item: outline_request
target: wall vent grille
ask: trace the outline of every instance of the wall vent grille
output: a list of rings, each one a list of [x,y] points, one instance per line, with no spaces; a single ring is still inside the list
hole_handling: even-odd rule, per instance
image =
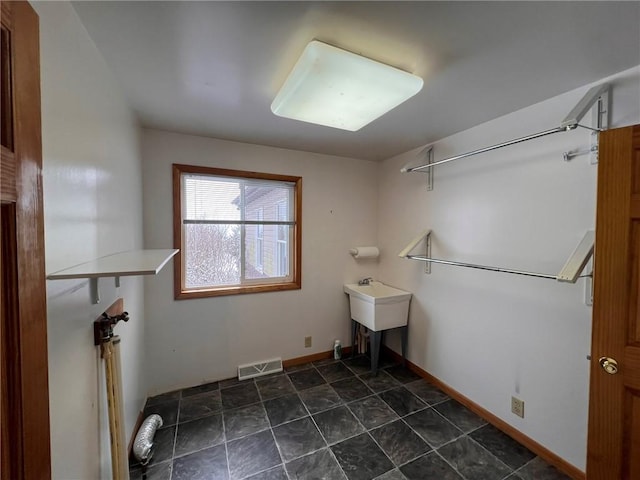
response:
[[[238,379],[243,380],[257,377],[279,372],[283,371],[282,360],[279,358],[275,359],[238,366]]]

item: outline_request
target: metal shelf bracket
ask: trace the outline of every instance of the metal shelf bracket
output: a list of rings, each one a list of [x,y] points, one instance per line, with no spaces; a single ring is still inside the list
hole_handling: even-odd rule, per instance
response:
[[[575,283],[586,266],[593,254],[595,237],[595,232],[592,230],[588,230],[585,234],[582,239],[558,274],[556,279],[561,282]]]
[[[100,304],[101,299],[100,294],[99,280],[103,277],[93,277],[89,278],[90,292],[90,296],[92,304]],[[116,288],[120,288],[120,276],[116,276],[114,279]]]
[[[427,229],[422,232],[411,241],[398,255],[399,257],[404,258],[411,258],[415,257],[410,252],[423,240],[425,240],[425,258],[431,257],[431,230]],[[425,274],[431,274],[431,262],[427,261],[425,264]]]
[[[582,99],[563,121],[562,125],[573,125],[578,123],[591,108],[593,130],[591,134],[590,145],[588,149],[571,151],[563,153],[563,160],[568,161],[579,155],[590,154],[590,164],[594,165],[598,163],[599,132],[608,129],[611,121],[611,111],[610,106],[611,88],[611,84],[603,84],[592,88],[586,93]]]

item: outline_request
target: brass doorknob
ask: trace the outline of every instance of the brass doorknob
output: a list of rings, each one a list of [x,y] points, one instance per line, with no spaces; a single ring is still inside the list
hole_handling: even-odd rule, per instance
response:
[[[600,365],[605,371],[605,372],[612,375],[617,373],[618,371],[618,365],[616,360],[612,358],[608,357],[602,357],[598,360]]]

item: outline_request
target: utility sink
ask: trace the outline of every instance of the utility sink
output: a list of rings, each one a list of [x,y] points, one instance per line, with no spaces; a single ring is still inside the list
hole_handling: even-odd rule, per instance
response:
[[[412,294],[408,292],[386,285],[381,282],[371,281],[368,285],[350,284],[344,284],[344,292],[349,295],[351,316],[352,319],[373,331],[377,331],[406,326],[408,322],[408,316],[409,306]]]

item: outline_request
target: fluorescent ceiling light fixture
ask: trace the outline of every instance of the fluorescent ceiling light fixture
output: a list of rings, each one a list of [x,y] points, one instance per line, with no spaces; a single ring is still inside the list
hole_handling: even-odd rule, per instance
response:
[[[423,80],[419,77],[401,70],[317,41],[312,41],[307,46],[271,105],[271,110],[276,115],[297,120],[352,131],[356,131],[394,108],[419,92],[423,85]]]

